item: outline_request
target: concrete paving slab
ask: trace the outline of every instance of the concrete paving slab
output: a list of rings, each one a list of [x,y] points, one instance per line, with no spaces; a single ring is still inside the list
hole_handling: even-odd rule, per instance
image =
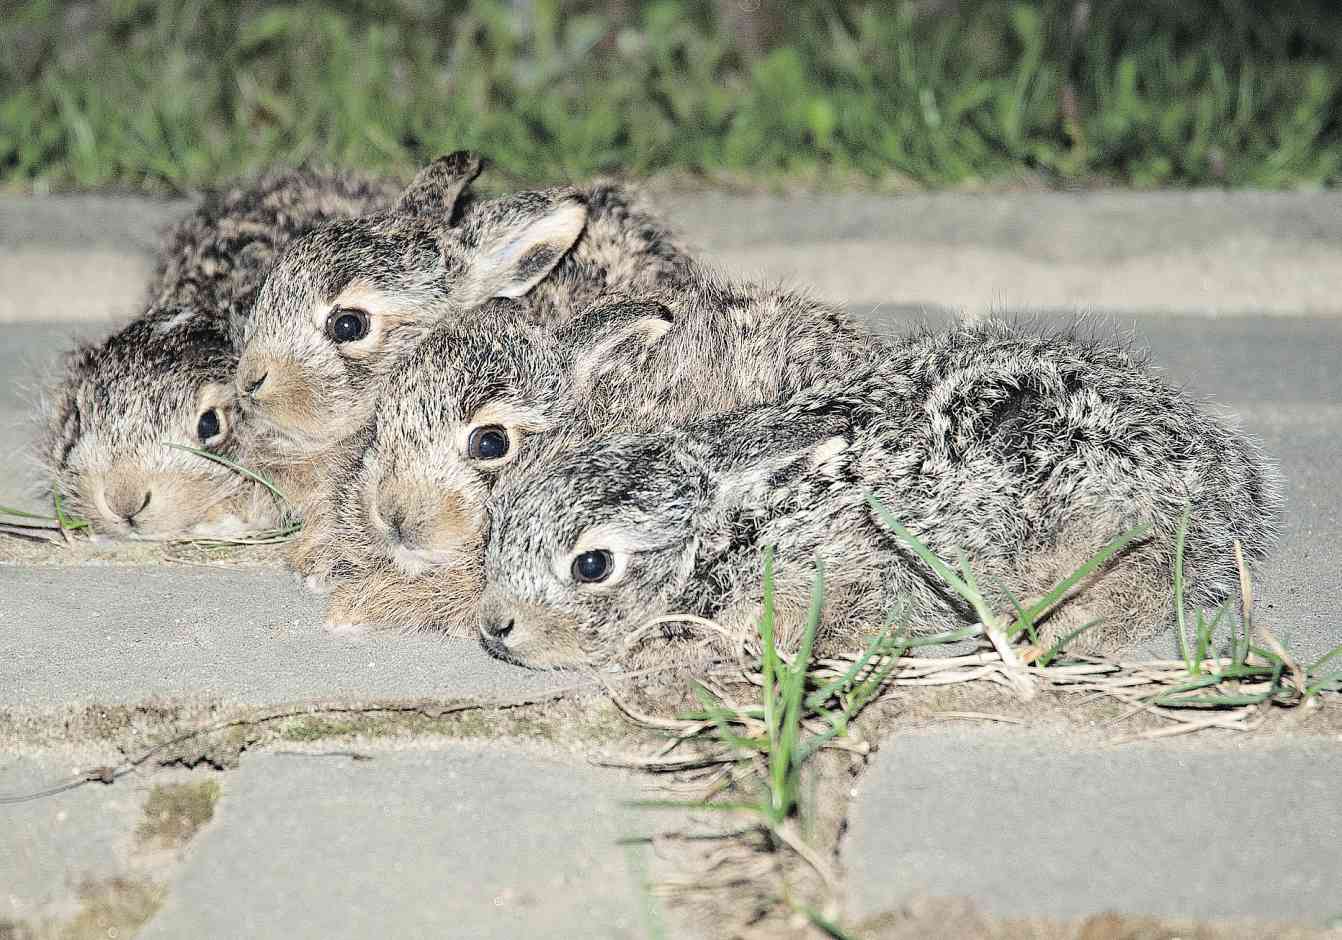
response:
[[[1171,192],[923,194],[848,193],[773,195],[684,191],[659,193],[656,200],[691,243],[704,249],[726,270],[807,285],[823,296],[846,303],[940,304],[976,312],[1011,306],[1195,312],[1204,315],[1342,315],[1342,300],[1333,288],[1342,274],[1342,193]],[[126,313],[139,302],[157,231],[189,208],[190,202],[87,195],[0,197],[0,322],[99,318]]]
[[[630,777],[506,748],[454,744],[435,751],[371,751],[369,760],[276,754],[249,755],[226,779],[214,822],[197,837],[165,903],[140,936],[145,940],[187,937],[339,937],[379,939],[390,936],[513,938],[525,936],[616,938],[643,937],[638,871],[617,839],[645,832],[646,823],[619,802],[638,794]]]
[[[57,798],[0,807],[0,845],[0,926],[6,921],[24,923],[40,917],[66,919],[77,910],[75,898],[81,885],[124,876],[136,826],[142,818],[147,787],[122,786],[118,787],[84,787]],[[66,761],[49,757],[39,759],[9,754],[0,757],[0,796],[35,791],[87,769]]]
[[[1247,738],[1234,747],[1203,745],[1133,745],[1107,750],[1067,742],[987,733],[901,735],[887,741],[858,785],[844,854],[855,917],[896,908],[917,895],[972,897],[980,908],[994,915],[1077,917],[1107,911],[1180,917],[1301,921],[1321,926],[1342,913],[1342,815],[1337,812],[1337,781],[1342,771],[1342,743],[1326,740],[1292,740],[1290,744]]]
[[[476,643],[427,635],[403,637],[388,631],[355,638],[331,636],[320,629],[322,601],[305,593],[282,572],[178,567],[91,566],[72,568],[26,568],[0,565],[0,627],[4,632],[4,656],[0,658],[0,707],[40,709],[83,703],[113,704],[163,700],[195,701],[206,698],[248,704],[274,704],[303,699],[475,699],[496,701],[575,684],[575,676],[518,669],[490,658]]]

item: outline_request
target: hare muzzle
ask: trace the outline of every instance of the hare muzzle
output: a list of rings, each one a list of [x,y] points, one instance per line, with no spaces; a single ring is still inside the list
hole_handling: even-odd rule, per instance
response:
[[[487,587],[480,606],[479,634],[482,646],[493,656],[509,663],[535,669],[558,669],[579,667],[587,660],[578,646],[576,629],[561,616],[540,606],[511,602],[491,592]]]
[[[434,566],[459,563],[477,553],[481,544],[485,520],[483,507],[456,489],[440,490],[426,484],[411,484],[393,480],[383,484],[369,513],[375,527],[380,530],[397,566],[409,574],[419,574]]]
[[[249,417],[258,419],[282,431],[321,436],[326,433],[329,420],[323,412],[319,395],[297,364],[272,357],[245,355],[239,365],[235,383],[241,405]]]
[[[94,503],[103,521],[118,534],[136,534],[137,524],[145,522],[146,512],[153,499],[153,490],[150,480],[142,474],[122,469],[111,471],[103,481],[93,483],[95,496]]]

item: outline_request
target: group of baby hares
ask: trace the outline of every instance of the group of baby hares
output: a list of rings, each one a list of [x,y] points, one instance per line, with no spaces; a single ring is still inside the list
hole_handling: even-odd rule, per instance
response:
[[[1155,375],[1126,351],[1076,334],[992,320],[884,339],[800,291],[727,279],[684,248],[637,194],[620,185],[569,186],[485,199],[469,191],[481,161],[464,151],[434,161],[406,187],[340,173],[283,172],[211,197],[169,232],[144,313],[106,340],[74,350],[46,402],[42,461],[65,514],[84,516],[99,534],[137,538],[243,538],[302,520],[287,559],[311,589],[328,594],[331,628],[415,627],[480,639],[492,654],[526,666],[620,668],[734,655],[755,632],[762,611],[765,553],[772,552],[775,618],[782,644],[795,644],[805,622],[818,565],[824,565],[825,604],[816,647],[827,654],[859,648],[892,617],[913,631],[952,628],[977,619],[893,530],[873,500],[945,560],[965,558],[994,605],[1036,598],[1123,532],[1143,533],[1071,591],[1040,625],[1047,639],[1099,620],[1074,641],[1085,650],[1111,648],[1169,622],[1175,537],[1187,510],[1184,562],[1190,601],[1211,606],[1237,589],[1236,540],[1252,565],[1270,549],[1280,506],[1275,473],[1250,438]]]

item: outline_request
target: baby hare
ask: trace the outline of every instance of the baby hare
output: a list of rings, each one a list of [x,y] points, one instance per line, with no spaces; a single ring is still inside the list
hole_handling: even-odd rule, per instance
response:
[[[251,459],[269,472],[303,512],[316,474],[340,443],[363,427],[377,405],[374,389],[397,361],[440,320],[460,321],[491,298],[517,299],[520,313],[543,323],[564,323],[609,289],[639,291],[679,281],[690,263],[667,229],[633,195],[617,186],[570,187],[522,193],[457,209],[460,195],[481,169],[479,158],[460,152],[439,159],[420,172],[392,209],[366,217],[334,223],[291,245],[271,273],[244,328],[236,386],[256,432],[249,448]]]
[[[229,537],[273,525],[277,517],[273,503],[262,489],[225,466],[169,444],[206,449],[235,460],[239,455],[239,414],[233,389],[235,361],[229,333],[245,316],[272,260],[288,241],[332,219],[367,212],[395,197],[388,184],[342,175],[287,171],[212,197],[168,233],[145,313],[100,343],[82,345],[66,356],[61,377],[45,397],[38,460],[64,512],[86,518],[98,534],[151,539],[185,536]]]
[[[817,559],[824,562],[826,606],[817,648],[824,653],[854,648],[893,611],[900,621],[921,630],[973,620],[973,612],[904,545],[866,500],[868,492],[944,560],[963,552],[1000,611],[1011,612],[1005,591],[1022,600],[1035,599],[1113,538],[1141,524],[1149,530],[1074,590],[1040,626],[1045,638],[1056,638],[1098,618],[1103,624],[1078,638],[1076,647],[1109,648],[1153,629],[1169,616],[1173,538],[1185,506],[1192,508],[1184,559],[1193,601],[1211,605],[1234,591],[1237,580],[1231,540],[1239,539],[1249,559],[1262,559],[1272,544],[1279,502],[1275,475],[1253,444],[1119,352],[1066,336],[1034,337],[998,322],[912,339],[882,361],[781,403],[712,418],[665,432],[609,436],[521,468],[492,493],[481,605],[481,640],[494,655],[533,667],[637,665],[688,654],[710,620],[708,653],[726,654],[754,632],[761,606],[763,555],[771,545],[776,557],[776,614],[782,641],[794,648],[805,620]]]
[[[296,546],[298,567],[333,588],[329,624],[393,623],[411,627],[431,626],[473,636],[481,547],[488,522],[484,506],[494,483],[539,446],[561,447],[604,430],[665,428],[692,417],[779,400],[885,353],[880,343],[834,310],[787,291],[729,284],[709,272],[698,272],[691,289],[663,292],[660,300],[613,300],[552,331],[529,321],[508,301],[492,301],[472,324],[443,323],[395,367],[378,397],[381,404],[355,444],[324,478]]]

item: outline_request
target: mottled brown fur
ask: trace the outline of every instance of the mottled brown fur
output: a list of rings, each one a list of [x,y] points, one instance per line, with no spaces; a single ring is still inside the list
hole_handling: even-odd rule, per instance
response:
[[[266,492],[229,469],[202,457],[166,446],[165,442],[207,448],[229,459],[239,459],[243,420],[233,393],[234,353],[229,336],[245,318],[272,260],[289,241],[332,219],[368,211],[387,202],[395,191],[389,183],[346,175],[301,171],[273,174],[207,197],[201,206],[169,231],[150,289],[147,310],[128,325],[100,342],[80,345],[66,357],[62,375],[46,397],[39,457],[52,492],[60,495],[66,511],[87,518],[99,533],[142,538],[185,536],[235,536],[274,524],[277,515]],[[212,409],[222,432],[204,441],[199,434],[201,416]]]

